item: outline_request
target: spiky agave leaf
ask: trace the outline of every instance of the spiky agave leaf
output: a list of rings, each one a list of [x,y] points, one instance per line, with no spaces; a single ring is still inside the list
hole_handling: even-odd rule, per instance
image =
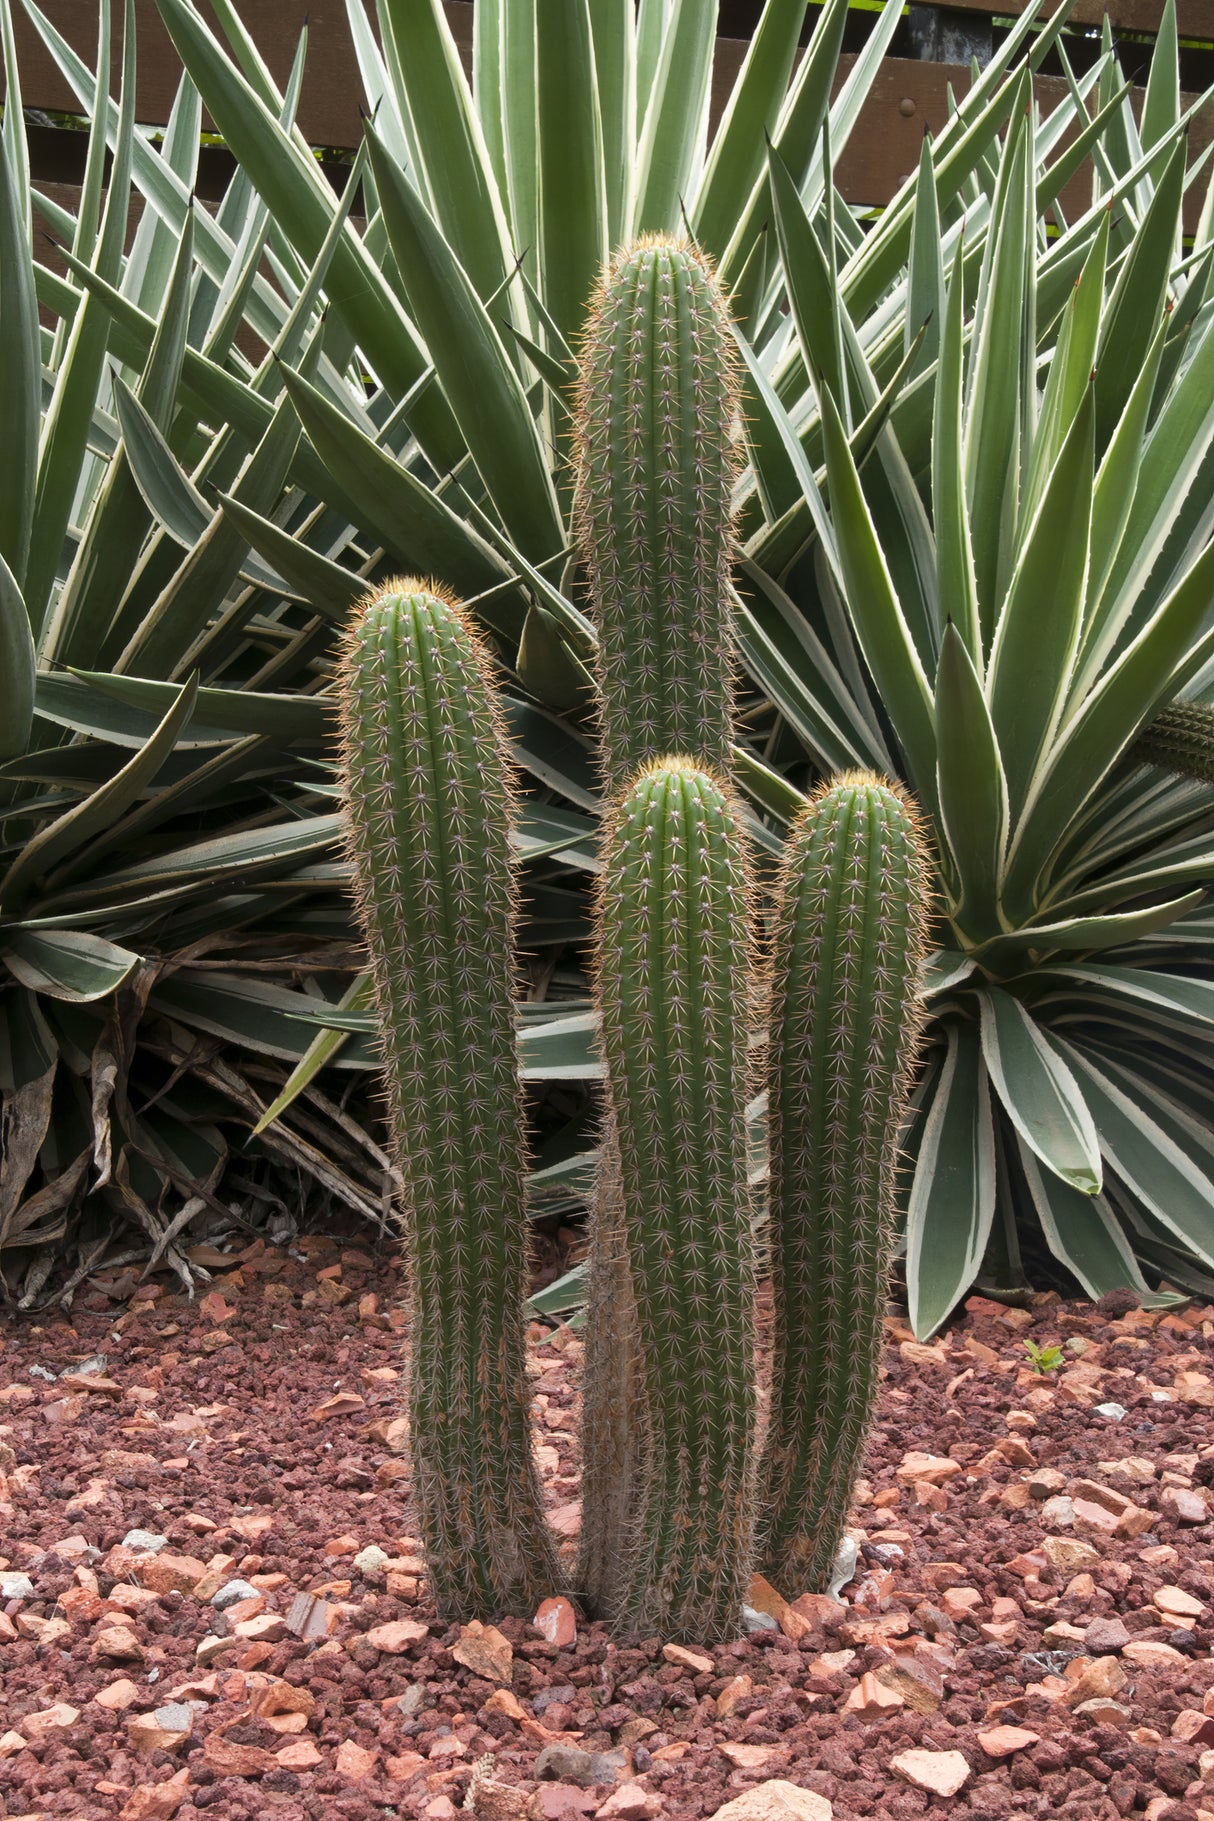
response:
[[[521,1093],[516,1070],[513,999],[515,895],[510,848],[512,785],[504,731],[487,657],[458,603],[432,584],[392,580],[364,602],[348,634],[341,665],[342,776],[358,912],[371,957],[390,1126],[401,1173],[400,1207],[409,1281],[411,1443],[422,1534],[439,1611],[447,1618],[530,1612],[559,1579],[530,1450],[523,1322],[527,1253]]]

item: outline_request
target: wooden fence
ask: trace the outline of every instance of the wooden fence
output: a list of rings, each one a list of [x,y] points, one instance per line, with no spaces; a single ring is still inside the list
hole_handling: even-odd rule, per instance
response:
[[[855,205],[882,205],[917,162],[924,127],[937,130],[946,120],[948,91],[968,88],[972,56],[984,62],[1006,19],[1022,10],[1023,0],[935,0],[910,6],[840,165],[840,188]],[[344,0],[240,0],[241,16],[277,80],[284,80],[306,17],[310,43],[298,117],[300,128],[315,147],[350,148],[359,138],[362,91],[349,36]],[[181,70],[153,0],[135,0],[139,36],[138,117],[143,124],[165,122]],[[25,109],[78,114],[79,104],[17,2],[14,12]],[[31,152],[36,180],[69,207],[83,166],[83,135],[45,121],[31,126]],[[1178,0],[1185,104],[1214,80],[1214,0]],[[760,0],[721,0],[714,101],[718,106],[735,74],[760,8]],[[1130,74],[1143,73],[1163,0],[1106,0]],[[90,66],[95,56],[97,0],[41,0],[46,14]],[[1088,42],[1079,37],[1070,47],[1081,66],[1095,53],[1094,31],[1106,10],[1105,0],[1076,0],[1067,28],[1089,27]],[[199,186],[203,195],[220,193],[232,168],[221,147],[206,155]],[[473,7],[469,0],[445,0],[460,47],[470,48]],[[1214,106],[1201,111],[1190,132],[1190,157],[1196,157],[1214,136]],[[853,51],[872,26],[873,11],[856,9],[849,21],[844,52]],[[1037,80],[1044,106],[1062,94],[1061,79],[1045,75]],[[1191,228],[1201,199],[1192,193],[1186,211]],[[114,44],[113,84],[116,92],[121,45]],[[810,6],[807,34],[819,9]]]

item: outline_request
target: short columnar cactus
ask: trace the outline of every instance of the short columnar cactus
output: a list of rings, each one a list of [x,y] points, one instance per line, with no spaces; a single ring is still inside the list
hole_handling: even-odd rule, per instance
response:
[[[861,1460],[877,1384],[897,1148],[921,1016],[917,994],[925,952],[928,874],[915,812],[900,791],[867,774],[837,778],[807,803],[789,832],[774,927],[768,1059],[771,1248],[775,1294],[773,1385],[765,1462],[764,1570],[781,1590],[820,1590],[829,1579]]]
[[[513,977],[514,887],[510,852],[511,780],[505,741],[487,659],[457,603],[428,584],[398,579],[364,602],[345,643],[340,680],[343,785],[359,918],[368,945],[380,1023],[387,1104],[402,1180],[400,1199],[410,1298],[410,1418],[415,1493],[436,1603],[445,1618],[530,1612],[559,1579],[531,1456],[524,1356],[523,1304],[527,1259],[523,1130],[515,1045]]]
[[[730,497],[737,464],[738,360],[724,299],[708,262],[687,242],[653,235],[621,251],[603,272],[584,336],[575,419],[578,539],[589,582],[599,639],[597,674],[601,717],[601,764],[608,791],[615,794],[638,766],[671,752],[684,752],[711,769],[725,770],[731,745],[733,645],[729,579],[734,534]],[[595,1611],[613,1611],[621,1586],[629,1505],[626,1491],[646,1470],[645,1401],[638,1386],[632,1288],[621,1226],[615,1134],[609,1117],[604,1121],[589,1274],[585,1401],[585,1509],[596,1517],[584,1526],[578,1582]]]
[[[1176,702],[1165,708],[1143,731],[1130,750],[1130,757],[1141,764],[1148,764],[1178,775],[1214,784],[1214,707],[1199,702]]]
[[[689,760],[669,758],[644,768],[610,811],[597,913],[597,981],[608,1088],[622,1175],[623,1224],[635,1298],[639,1371],[648,1446],[645,1474],[632,1492],[632,1532],[614,1619],[619,1627],[702,1641],[737,1635],[751,1564],[754,1393],[754,1269],[747,1174],[745,1116],[748,1009],[747,879],[740,825],[725,789]]]
[[[604,773],[613,792],[638,765],[673,751],[723,772],[729,761],[734,651],[729,585],[734,533],[730,497],[737,465],[738,359],[723,295],[705,258],[687,242],[651,236],[624,250],[609,265],[595,296],[582,347],[575,425],[578,460],[577,511],[579,542],[588,573],[598,637]]]

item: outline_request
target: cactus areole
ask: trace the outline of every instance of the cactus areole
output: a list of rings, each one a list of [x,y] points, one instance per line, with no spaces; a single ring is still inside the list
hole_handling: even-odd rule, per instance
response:
[[[609,820],[598,912],[598,986],[609,1098],[618,1138],[625,1242],[631,1267],[647,1449],[646,1470],[631,1492],[632,1528],[615,1620],[621,1629],[702,1641],[740,1635],[742,1600],[751,1571],[754,1271],[746,1162],[747,882],[739,824],[723,787],[686,759],[647,766],[617,802]]]
[[[636,767],[673,751],[715,770],[725,771],[730,753],[734,649],[729,583],[734,534],[730,497],[736,470],[737,355],[727,311],[711,266],[688,242],[649,236],[621,253],[608,267],[594,299],[583,342],[575,424],[578,459],[577,526],[598,630],[604,771],[610,789],[617,790]]]
[[[921,1019],[918,991],[926,948],[927,868],[915,811],[897,789],[866,773],[835,780],[804,805],[786,843],[775,920],[768,1057],[771,1246],[775,1310],[772,1399],[765,1461],[764,1570],[780,1588],[815,1592],[825,1587],[841,1540],[876,1395],[899,1135]]]
[[[560,1582],[530,1451],[524,1353],[527,1241],[522,1113],[515,1049],[513,974],[514,888],[509,843],[512,797],[506,744],[486,657],[458,605],[430,584],[396,580],[363,603],[345,644],[340,691],[343,781],[358,914],[368,947],[379,1015],[387,1109],[401,1176],[400,1208],[408,1273],[411,1437],[415,1495],[436,1604],[447,1619],[530,1613]]]

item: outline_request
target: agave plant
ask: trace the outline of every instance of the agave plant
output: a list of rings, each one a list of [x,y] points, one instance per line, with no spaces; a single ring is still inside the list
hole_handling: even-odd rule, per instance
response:
[[[908,1134],[906,1271],[916,1327],[927,1333],[973,1280],[1015,1285],[1049,1255],[1088,1291],[1189,1283],[1214,1265],[1206,1084],[1208,922],[1195,899],[1214,857],[1209,786],[1138,764],[1135,737],[1176,696],[1205,691],[1213,411],[1210,210],[1194,210],[1169,6],[1139,118],[1107,32],[1094,63],[1071,70],[1062,8],[1040,29],[1023,14],[880,218],[865,225],[839,195],[833,173],[900,16],[890,0],[832,101],[845,4],[829,0],[794,72],[805,0],[768,0],[716,130],[707,131],[716,9],[692,1],[537,9],[518,0],[479,0],[469,79],[436,0],[347,4],[373,129],[340,201],[291,123],[297,79],[278,91],[231,0],[216,0],[217,36],[192,0],[156,0],[188,74],[162,147],[149,145],[33,4],[21,2],[148,206],[138,258],[94,230],[102,151],[95,153],[79,222],[39,205],[72,252],[66,281],[32,259],[23,223],[1,301],[33,349],[32,295],[60,322],[39,352],[53,385],[30,517],[58,501],[32,541],[36,636],[40,699],[112,704],[165,719],[195,668],[215,751],[239,770],[234,733],[291,743],[294,766],[246,787],[249,838],[290,818],[307,853],[268,862],[246,927],[281,936],[284,899],[310,934],[334,935],[340,867],[324,848],[327,774],[299,768],[299,735],[214,717],[302,711],[327,725],[332,619],[371,581],[397,569],[438,576],[472,605],[503,671],[514,752],[529,784],[517,841],[525,864],[523,937],[548,995],[519,1014],[524,1075],[576,1083],[596,1074],[580,956],[600,811],[586,680],[597,642],[571,552],[570,352],[605,255],[640,232],[688,233],[716,260],[737,318],[749,460],[734,490],[741,540],[735,625],[746,678],[732,763],[756,839],[774,857],[803,791],[819,773],[859,766],[908,782],[936,830],[939,914],[925,1057]],[[299,1066],[277,1105],[299,1120],[323,1062],[365,1063],[359,981],[322,976],[316,998],[185,964],[159,983],[148,1004]],[[72,631],[91,571],[116,561],[117,539],[75,543],[93,485],[147,518],[135,577],[109,576],[108,645]],[[200,97],[241,167],[217,218],[197,214],[188,255],[189,169]],[[181,582],[198,618],[171,651],[171,613],[143,623],[190,556],[208,574],[218,544],[236,568],[209,597]],[[537,1161],[532,1197],[578,1197],[592,1175],[576,1118]],[[178,257],[189,302],[176,380],[148,379],[162,294]],[[120,911],[104,939],[161,957],[218,930],[213,876],[185,923],[136,944]],[[9,440],[32,412],[29,356],[3,394]],[[1048,115],[1032,97],[1031,70],[1053,54],[1067,82]],[[25,186],[19,115],[9,106],[4,143],[20,224]],[[254,366],[248,333],[281,358]]]
[[[774,457],[762,494],[792,500],[783,520],[755,526],[744,565],[752,663],[783,695],[782,738],[790,725],[822,763],[891,764],[931,809],[938,852],[939,949],[930,999],[931,1045],[918,1092],[907,1200],[906,1277],[915,1329],[930,1333],[983,1269],[1004,1286],[1021,1280],[1020,1240],[1046,1247],[1090,1293],[1206,1282],[1214,1260],[1214,1155],[1208,1130],[1213,948],[1200,900],[1213,861],[1210,788],[1163,774],[1158,747],[1137,737],[1184,691],[1202,692],[1212,658],[1214,390],[1209,202],[1186,251],[1181,216],[1189,186],[1170,10],[1165,16],[1140,125],[1135,125],[1108,49],[1082,85],[1063,63],[1094,154],[1090,204],[1068,222],[1057,199],[1071,155],[1058,152],[1058,114],[1040,120],[1023,75],[1002,88],[1008,130],[982,181],[955,187],[958,132],[925,144],[919,174],[871,238],[851,249],[773,158],[773,197],[791,313],[749,357]],[[902,269],[891,269],[901,214]]]

